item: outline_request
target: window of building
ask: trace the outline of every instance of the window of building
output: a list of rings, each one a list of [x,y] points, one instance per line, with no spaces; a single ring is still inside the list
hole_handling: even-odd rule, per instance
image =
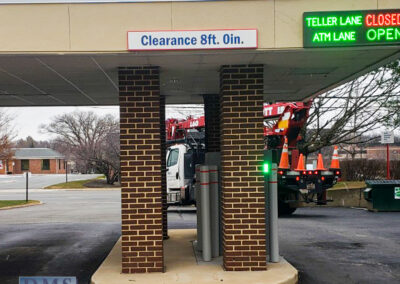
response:
[[[50,160],[48,159],[44,159],[46,160],[42,160],[42,170],[50,170]]]
[[[29,160],[21,160],[21,170],[24,171],[29,171]]]

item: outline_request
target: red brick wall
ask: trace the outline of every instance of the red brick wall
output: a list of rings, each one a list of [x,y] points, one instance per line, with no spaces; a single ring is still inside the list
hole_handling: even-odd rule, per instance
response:
[[[162,272],[164,268],[163,255],[163,227],[161,173],[162,156],[160,132],[160,94],[159,67],[119,67],[120,130],[121,160],[122,214],[122,273]]]
[[[263,65],[222,66],[220,72],[221,144],[222,174],[222,216],[224,255],[223,265],[225,269],[231,271],[266,270],[265,212],[265,202],[263,190],[263,177],[261,171],[263,155],[263,70]]]
[[[56,159],[50,159],[50,170],[42,170],[42,159],[30,159],[29,162],[29,171],[33,174],[65,174],[64,164],[64,160],[58,160],[61,161],[61,169],[59,169],[58,163]],[[15,164],[13,170],[13,174],[22,174],[23,172],[21,169],[21,160],[14,160]]]
[[[19,160],[14,160],[13,173],[14,174],[20,174],[22,173],[21,168],[21,161]]]
[[[205,143],[207,152],[220,152],[220,95],[203,95],[204,101],[205,123]]]

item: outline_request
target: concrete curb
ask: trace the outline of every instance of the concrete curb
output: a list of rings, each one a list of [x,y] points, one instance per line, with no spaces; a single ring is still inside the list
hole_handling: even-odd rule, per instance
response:
[[[167,284],[171,283],[178,284],[185,284],[189,283],[198,284],[219,284],[223,283],[236,284],[250,283],[265,284],[298,284],[298,272],[294,267],[284,260],[279,263],[268,263],[267,271],[255,271],[233,272],[224,271],[219,263],[209,262],[203,265],[198,265],[193,251],[192,242],[196,237],[196,229],[183,229],[181,230],[168,230],[171,239],[164,241],[164,256],[166,269],[164,273],[154,273],[122,274],[121,262],[122,258],[121,239],[119,239],[109,254],[91,278],[91,284],[129,284],[133,283],[154,284]]]
[[[169,206],[167,210],[169,212],[181,213],[185,212],[189,212],[193,213],[197,211],[196,207],[191,207],[193,206],[187,207],[189,206]]]
[[[0,208],[0,210],[6,210],[18,208],[30,207],[32,206],[41,205],[45,204],[44,203],[40,201],[37,203],[23,204],[19,205],[4,207]]]

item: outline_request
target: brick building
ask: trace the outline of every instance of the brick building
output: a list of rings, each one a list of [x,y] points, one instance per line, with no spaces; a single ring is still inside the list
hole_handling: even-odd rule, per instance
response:
[[[349,146],[344,149],[339,149],[339,158],[342,160],[357,159],[380,160],[387,160],[387,149],[386,145],[380,145],[360,147],[356,145],[353,146]],[[400,160],[400,146],[395,144],[391,144],[389,150],[390,160]]]
[[[13,149],[14,153],[12,160],[5,161],[1,161],[0,168],[0,174],[21,174],[24,172],[30,172],[34,174],[61,174],[65,173],[65,157],[57,151],[47,148],[17,148]]]
[[[386,160],[387,156],[387,149],[386,145],[381,145],[377,146],[370,146],[365,148],[366,154],[367,159],[381,159]],[[389,150],[390,160],[400,160],[400,146],[391,144],[393,145],[390,145]]]

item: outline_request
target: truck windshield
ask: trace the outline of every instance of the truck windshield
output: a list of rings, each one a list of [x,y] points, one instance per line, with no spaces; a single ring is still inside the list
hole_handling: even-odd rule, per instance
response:
[[[178,161],[179,149],[172,149],[169,154],[167,163],[167,167],[174,166]]]

